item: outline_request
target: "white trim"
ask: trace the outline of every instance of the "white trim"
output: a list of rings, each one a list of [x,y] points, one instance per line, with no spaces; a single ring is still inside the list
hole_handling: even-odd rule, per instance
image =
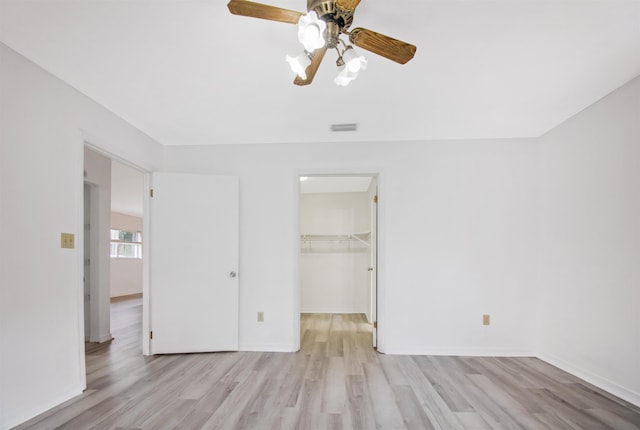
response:
[[[376,333],[376,348],[378,352],[386,353],[386,343],[385,339],[386,327],[384,323],[386,316],[386,279],[385,275],[386,269],[386,250],[385,237],[386,227],[385,223],[386,215],[386,195],[384,176],[382,169],[380,169],[377,178],[377,194],[378,198],[377,203],[376,225],[377,229],[376,240],[376,282],[377,286],[376,290],[376,313],[375,317],[377,322]]]
[[[145,235],[145,239],[142,244],[142,253],[143,257],[142,262],[143,269],[142,296],[142,354],[146,356],[151,355],[151,340],[148,334],[150,332],[151,304],[150,281],[150,261],[151,257],[150,236],[150,205],[151,173],[145,171],[144,175],[143,194],[143,231]]]
[[[294,323],[293,343],[298,351],[300,347],[300,324],[301,302],[300,261],[300,177],[305,176],[369,176],[376,177],[378,193],[377,232],[377,288],[377,319],[378,323],[377,334],[377,348],[379,352],[385,353],[384,334],[384,302],[385,294],[384,271],[386,263],[384,252],[384,233],[385,205],[384,192],[383,169],[379,168],[363,167],[365,168],[335,168],[313,169],[299,169],[294,172],[294,202],[293,207],[296,212],[294,218],[294,233],[293,238],[294,254],[294,292],[293,296],[294,304],[293,309]]]
[[[537,354],[537,358],[563,370],[569,373],[626,401],[640,407],[640,393],[634,391],[618,384],[608,379],[573,365],[566,361],[550,354]]]
[[[442,356],[479,357],[535,357],[535,353],[531,350],[516,348],[507,348],[461,347],[437,347],[431,348],[427,347],[405,346],[393,346],[385,351],[385,354],[396,355]]]
[[[98,343],[102,343],[113,340],[114,339],[111,333],[110,332],[106,334],[99,337],[98,339]]]
[[[351,309],[337,308],[301,308],[300,313],[327,314],[361,314],[366,315],[366,310]]]
[[[300,324],[301,302],[300,262],[301,258],[300,245],[300,177],[306,175],[301,171],[295,171],[293,179],[293,207],[295,211],[295,215],[293,218],[293,224],[294,233],[292,236],[292,245],[294,250],[293,255],[293,286],[293,321],[292,344],[294,352],[300,350],[301,337],[300,332],[301,328]]]
[[[101,147],[102,140],[81,129],[79,133],[80,137],[80,156],[79,160],[82,192],[78,201],[82,215],[79,219],[80,243],[80,250],[83,251],[84,237],[84,208],[83,201],[85,180],[84,175],[84,152],[86,148],[106,157],[139,171],[144,174],[144,189],[148,190],[150,186],[150,178],[151,174],[149,170]],[[150,307],[149,266],[150,255],[149,240],[144,240],[143,245],[143,290],[142,311],[143,315],[142,326],[142,355],[150,355],[150,340],[148,335],[150,318],[149,311]],[[81,377],[84,385],[83,389],[86,388],[86,375],[84,323],[84,284],[80,281],[80,295],[81,293],[79,328],[81,334],[80,338],[81,362]],[[143,198],[143,231],[149,231],[149,193],[145,192]],[[78,279],[82,281],[84,274],[84,255],[82,251],[79,255],[80,262]],[[109,338],[101,341],[102,342],[113,338],[109,332]]]
[[[87,388],[85,340],[90,340],[90,333],[85,333],[85,321],[84,311],[85,307],[84,298],[84,237],[85,231],[84,226],[85,222],[84,217],[84,188],[85,184],[84,177],[84,162],[85,140],[83,133],[79,130],[78,134],[77,163],[77,173],[79,176],[79,184],[76,190],[80,190],[76,196],[78,212],[77,217],[78,222],[76,248],[77,255],[76,256],[76,277],[77,283],[76,287],[78,304],[77,314],[79,365],[81,391]]]

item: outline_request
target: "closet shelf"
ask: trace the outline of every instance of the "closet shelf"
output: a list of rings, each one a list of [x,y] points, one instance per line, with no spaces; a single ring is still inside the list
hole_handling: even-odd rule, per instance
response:
[[[318,247],[325,248],[331,245],[341,245],[341,247],[350,247],[354,244],[356,244],[368,247],[370,244],[371,232],[357,232],[359,233],[343,234],[301,234],[300,237],[302,245],[307,245],[307,248],[311,248],[313,243],[317,243]]]

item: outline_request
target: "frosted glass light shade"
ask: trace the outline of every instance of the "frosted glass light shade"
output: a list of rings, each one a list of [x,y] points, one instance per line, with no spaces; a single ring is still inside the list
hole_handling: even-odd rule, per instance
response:
[[[302,53],[295,57],[286,56],[286,60],[289,64],[292,70],[302,79],[307,79],[306,72],[307,67],[311,64],[311,61],[306,53]]]
[[[308,13],[300,17],[298,24],[298,38],[307,52],[312,52],[317,49],[324,47],[326,43],[324,34],[326,30],[326,23],[322,20],[319,19],[315,11],[311,11]]]
[[[346,67],[349,71],[353,73],[357,73],[362,70],[366,70],[368,63],[365,57],[356,53],[355,49],[349,47],[343,52],[342,57]]]
[[[334,81],[338,86],[345,86],[349,85],[349,83],[357,78],[358,74],[351,71],[344,65],[338,68],[339,72]]]

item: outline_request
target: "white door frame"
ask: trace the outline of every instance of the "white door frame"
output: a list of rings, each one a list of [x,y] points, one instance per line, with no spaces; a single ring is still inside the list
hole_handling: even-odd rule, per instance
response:
[[[148,219],[150,172],[145,169],[94,144],[91,139],[81,132],[80,158],[80,186],[83,191],[80,195],[79,206],[82,214],[79,218],[79,224],[76,229],[81,234],[76,242],[82,249],[78,249],[80,263],[78,267],[78,284],[81,291],[82,304],[84,304],[84,284],[82,280],[84,276],[84,188],[85,181],[84,174],[84,152],[85,148],[111,159],[119,162],[144,174],[143,217],[143,230],[148,231],[149,223]],[[147,237],[143,242],[143,292],[142,349],[143,355],[149,355],[150,345],[148,337],[143,334],[148,333],[149,321],[149,241]],[[79,329],[80,351],[81,376],[83,384],[86,388],[86,363],[84,343],[84,306],[80,306]]]
[[[384,196],[384,186],[382,169],[360,168],[353,169],[300,169],[296,171],[293,179],[294,187],[294,231],[293,239],[294,253],[294,293],[293,302],[294,306],[293,321],[294,330],[292,343],[296,351],[300,349],[300,311],[301,307],[300,250],[300,177],[308,176],[313,177],[323,176],[332,177],[358,176],[363,177],[368,176],[376,178],[378,190],[377,235],[377,300],[377,351],[385,353],[384,333],[385,299],[385,285],[384,278],[386,263],[385,255],[383,251],[385,246],[384,237],[385,230],[384,226],[385,214]]]
[[[84,256],[94,263],[92,267],[90,264],[88,277],[90,298],[89,301],[89,333],[85,332],[84,336],[85,341],[96,342],[100,342],[98,326],[99,322],[97,317],[99,313],[99,280],[97,275],[100,262],[98,256],[99,250],[97,228],[99,222],[98,211],[98,199],[99,185],[93,183],[85,180],[83,186],[88,188],[89,200],[89,219],[83,218],[83,224],[81,232],[81,238],[83,249],[83,289],[86,282],[84,271],[85,262]],[[87,223],[94,226],[89,232],[89,239],[87,242],[87,231],[85,227]],[[84,249],[87,243],[89,244],[89,250]],[[86,317],[83,306],[83,310],[84,320]]]

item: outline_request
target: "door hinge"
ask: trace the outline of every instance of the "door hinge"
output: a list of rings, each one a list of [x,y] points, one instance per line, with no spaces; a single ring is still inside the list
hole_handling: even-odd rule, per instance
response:
[[[152,340],[153,338],[153,331],[150,331],[149,334],[149,339]]]
[[[374,321],[373,324],[373,328],[377,329],[378,325],[377,321]]]
[[[378,203],[378,196],[376,195],[374,195],[373,200],[374,203]]]
[[[150,197],[153,198],[154,196],[154,190],[152,189],[150,189]]]

